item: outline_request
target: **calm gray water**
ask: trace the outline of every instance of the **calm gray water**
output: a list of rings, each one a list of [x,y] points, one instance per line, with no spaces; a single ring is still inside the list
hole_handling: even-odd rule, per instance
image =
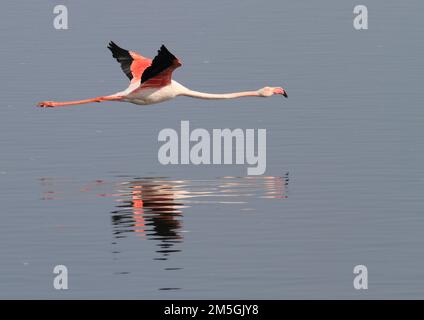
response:
[[[0,298],[304,298],[424,298],[424,158],[423,57],[424,5],[422,1],[365,1],[369,11],[369,30],[356,31],[352,25],[354,1],[217,1],[209,2],[189,1],[77,1],[62,1],[69,9],[69,30],[53,29],[53,2],[13,1],[0,5],[0,64],[1,84],[0,127]],[[151,57],[163,42],[184,63],[173,78],[198,91],[223,92],[255,89],[268,85],[286,87],[290,99],[279,98],[206,101],[182,98],[150,107],[113,103],[95,104],[56,109],[39,109],[34,106],[40,100],[72,100],[112,93],[124,89],[128,81],[106,47],[109,40]],[[178,165],[165,167],[157,162],[158,132],[164,128],[179,128],[180,120],[189,120],[192,128],[267,128],[267,170],[263,177],[247,177],[245,165],[211,166]],[[58,291],[53,288],[53,267],[66,264],[69,272],[69,291]],[[368,266],[369,289],[358,291],[353,288],[353,266],[361,264]]]

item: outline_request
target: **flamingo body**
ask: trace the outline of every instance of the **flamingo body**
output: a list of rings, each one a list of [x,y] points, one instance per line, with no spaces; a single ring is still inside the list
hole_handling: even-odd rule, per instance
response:
[[[230,99],[248,96],[267,97],[277,94],[287,97],[286,91],[280,87],[265,87],[259,90],[219,94],[206,93],[190,90],[171,78],[173,71],[182,65],[180,61],[163,45],[159,48],[157,56],[152,60],[141,55],[133,51],[129,51],[121,48],[113,42],[110,42],[108,47],[111,51],[114,58],[120,63],[122,71],[126,74],[130,81],[129,86],[124,90],[111,95],[103,96],[82,100],[60,102],[52,101],[43,101],[37,104],[41,107],[55,107],[91,103],[91,102],[118,101],[128,102],[139,105],[145,105],[154,104],[169,100],[179,96],[187,96],[202,99]]]
[[[186,88],[184,87],[175,80],[171,80],[171,83],[163,86],[142,88],[137,88],[133,90],[129,88],[128,92],[124,92],[123,95],[124,96],[123,101],[128,102],[139,105],[147,105],[154,104],[166,101],[174,98],[182,93]]]

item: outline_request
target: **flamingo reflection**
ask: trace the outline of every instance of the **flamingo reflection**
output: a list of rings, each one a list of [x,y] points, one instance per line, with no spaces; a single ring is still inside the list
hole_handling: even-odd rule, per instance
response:
[[[114,229],[114,234],[116,238],[123,238],[127,232],[133,232],[140,237],[159,241],[160,249],[156,251],[163,256],[156,259],[166,259],[170,253],[181,251],[173,248],[176,243],[182,242],[181,227],[182,213],[180,209],[183,205],[179,200],[179,194],[184,192],[180,190],[175,190],[170,184],[158,184],[146,179],[142,179],[124,183],[126,189],[123,193],[119,193],[120,197],[118,200],[117,210],[112,211],[112,222]]]
[[[254,211],[263,204],[259,199],[287,199],[287,188],[289,179],[288,173],[282,176],[223,177],[214,179],[194,180],[175,180],[159,177],[135,178],[121,182],[108,182],[104,180],[95,180],[81,187],[75,186],[75,181],[65,179],[47,178],[39,179],[44,189],[42,200],[60,200],[67,196],[69,188],[87,194],[95,192],[98,197],[111,197],[117,202],[111,216],[115,244],[124,238],[134,235],[141,239],[154,240],[159,247],[156,251],[160,256],[153,259],[167,260],[171,254],[181,251],[180,245],[183,241],[183,209],[190,208],[200,210],[206,205],[212,204],[222,206],[234,205],[240,207],[240,212],[249,211]]]

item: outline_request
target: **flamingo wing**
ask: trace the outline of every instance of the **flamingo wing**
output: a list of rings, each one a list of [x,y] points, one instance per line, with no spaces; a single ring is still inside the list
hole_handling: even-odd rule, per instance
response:
[[[137,53],[133,51],[129,51],[122,48],[116,45],[112,40],[107,47],[111,50],[113,56],[120,64],[123,71],[127,76],[130,80],[132,84],[134,82],[139,82],[144,71],[152,64],[152,60],[144,57]]]
[[[149,87],[159,87],[167,85],[171,83],[172,73],[175,69],[181,66],[181,63],[163,44],[158,51],[158,53],[151,63],[143,72],[141,76],[140,83],[140,87],[144,88]]]

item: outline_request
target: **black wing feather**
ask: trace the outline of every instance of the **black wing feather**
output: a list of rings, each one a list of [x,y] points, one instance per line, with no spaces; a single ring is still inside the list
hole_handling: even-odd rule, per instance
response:
[[[112,41],[111,41],[108,46],[108,47],[111,51],[113,56],[120,64],[123,71],[127,76],[131,81],[133,77],[133,76],[131,72],[131,65],[134,59],[130,55],[129,51],[122,48],[117,45]]]
[[[156,76],[173,65],[175,61],[179,60],[171,53],[169,51],[163,44],[158,51],[158,53],[152,62],[151,66],[145,69],[142,75],[140,84],[141,84],[152,78]]]

